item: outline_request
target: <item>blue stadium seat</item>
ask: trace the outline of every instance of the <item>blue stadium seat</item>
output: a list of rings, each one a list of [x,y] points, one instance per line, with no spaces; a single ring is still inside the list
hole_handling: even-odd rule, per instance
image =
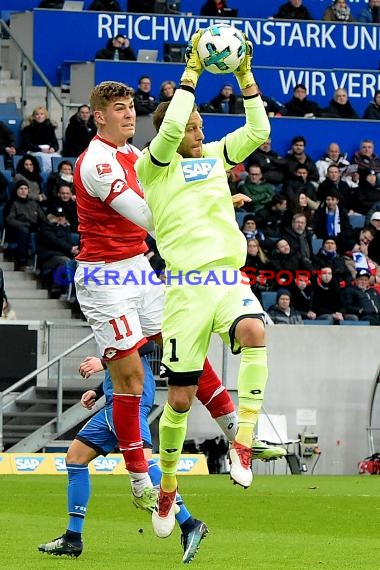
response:
[[[370,322],[365,320],[361,321],[348,320],[344,320],[339,323],[342,326],[369,326],[370,324]]]
[[[7,117],[15,117],[19,118],[21,117],[20,112],[15,102],[7,102],[5,103],[0,103],[0,116]]]
[[[244,217],[247,215],[247,212],[243,212],[237,211],[235,214],[236,220],[240,228],[242,226]]]
[[[316,255],[319,251],[322,246],[323,240],[324,239],[318,238],[313,238],[312,241],[312,246],[313,254]]]
[[[365,216],[361,214],[353,214],[349,216],[349,221],[351,225],[351,227],[355,229],[359,228],[360,229],[364,227],[365,225]]]
[[[261,303],[264,310],[267,311],[270,307],[276,303],[277,292],[273,291],[265,291],[261,293]]]
[[[303,320],[303,324],[306,325],[313,325],[311,326],[318,325],[316,326],[323,325],[327,326],[325,325],[331,326],[328,320],[320,320],[314,319],[316,320],[311,320],[305,319],[307,320]]]
[[[52,158],[51,156],[52,168],[53,172],[57,172],[59,164],[63,161],[66,160],[71,162],[73,166],[73,168],[75,167],[75,163],[77,159],[77,157],[63,157],[53,156]]]

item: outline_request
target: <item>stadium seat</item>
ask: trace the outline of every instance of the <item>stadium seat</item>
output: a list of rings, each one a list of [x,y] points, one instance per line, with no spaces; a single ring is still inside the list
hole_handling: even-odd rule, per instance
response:
[[[277,292],[273,291],[265,291],[261,293],[261,303],[264,310],[267,311],[270,307],[276,303]]]
[[[342,326],[370,326],[370,322],[369,321],[361,320],[363,321],[357,320],[359,321],[349,320],[344,320],[339,323]]]
[[[319,326],[320,325],[325,325],[331,326],[329,321],[320,319],[322,320],[314,319],[316,320],[311,320],[305,319],[307,320],[303,320],[303,324],[306,325],[311,325],[311,326],[315,325]]]
[[[77,157],[67,157],[61,156],[63,157],[53,156],[51,159],[52,164],[52,168],[53,172],[57,172],[58,171],[58,167],[61,162],[65,160],[71,162],[74,170],[76,159],[77,161]]]
[[[8,102],[4,103],[0,103],[0,116],[7,117],[16,117],[20,118],[20,112],[15,102]]]
[[[318,238],[313,238],[312,241],[312,246],[313,254],[316,255],[319,251],[322,246],[323,240],[324,239]]]
[[[351,227],[355,229],[359,228],[360,229],[364,227],[365,225],[365,216],[361,214],[353,214],[349,216],[349,221],[351,225]]]

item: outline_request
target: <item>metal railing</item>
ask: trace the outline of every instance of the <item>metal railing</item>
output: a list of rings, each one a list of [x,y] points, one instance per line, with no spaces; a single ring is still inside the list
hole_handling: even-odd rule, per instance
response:
[[[68,122],[70,109],[74,108],[77,109],[78,105],[64,101],[56,92],[56,88],[51,83],[43,71],[28,55],[12,33],[11,29],[4,20],[0,19],[0,29],[3,33],[5,32],[9,38],[14,44],[19,52],[21,57],[20,67],[21,67],[20,73],[21,99],[20,103],[22,115],[24,119],[24,111],[26,104],[27,95],[26,91],[27,85],[28,66],[37,74],[46,90],[45,101],[47,110],[51,115],[52,104],[52,100],[55,99],[61,110],[61,130],[62,128],[61,138],[63,139],[65,128]]]
[[[58,370],[56,391],[57,395],[57,402],[56,419],[57,433],[60,429],[63,411],[63,359],[87,343],[94,338],[93,332],[87,336],[60,354],[48,361],[47,363],[28,374],[2,392],[0,392],[0,451],[4,450],[3,441],[3,431],[4,427],[3,416],[3,412],[5,397],[9,396],[11,393],[16,392],[30,381],[37,378],[38,375],[52,367],[53,365],[58,364]]]

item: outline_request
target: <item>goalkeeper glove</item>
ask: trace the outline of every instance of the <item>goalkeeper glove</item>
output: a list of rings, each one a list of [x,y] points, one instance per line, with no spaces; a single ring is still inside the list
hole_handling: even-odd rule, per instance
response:
[[[197,50],[198,44],[204,30],[199,29],[196,33],[193,34],[185,52],[185,58],[186,66],[185,70],[182,75],[181,81],[190,82],[196,87],[199,77],[203,70],[203,69]]]
[[[252,86],[256,83],[251,69],[253,53],[253,46],[244,33],[242,33],[245,40],[246,46],[246,54],[244,59],[234,72],[234,74],[238,82],[240,89],[242,90]]]

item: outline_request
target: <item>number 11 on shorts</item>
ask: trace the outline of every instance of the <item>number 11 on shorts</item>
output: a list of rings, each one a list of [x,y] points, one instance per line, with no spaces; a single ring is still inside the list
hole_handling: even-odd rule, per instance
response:
[[[132,335],[132,332],[129,326],[126,316],[122,315],[116,319],[111,319],[109,322],[113,328],[115,335],[115,341],[119,341],[123,339]]]

